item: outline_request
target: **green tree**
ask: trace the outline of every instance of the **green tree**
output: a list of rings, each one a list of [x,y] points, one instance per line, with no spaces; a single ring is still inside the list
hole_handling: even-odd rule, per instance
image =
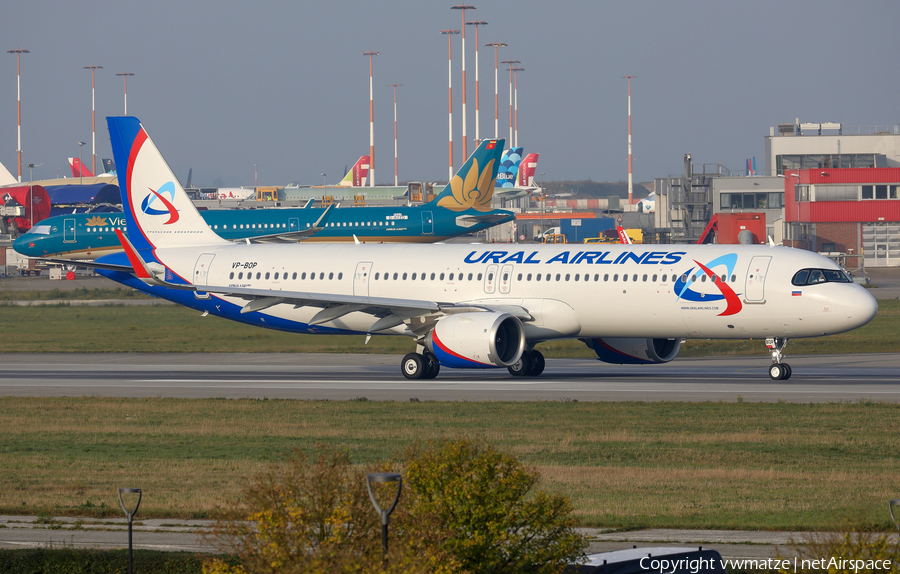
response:
[[[476,573],[523,572],[544,573],[559,572],[581,554],[585,545],[585,539],[576,532],[568,498],[534,490],[540,479],[536,470],[527,468],[512,455],[502,453],[487,445],[467,439],[445,440],[414,448],[407,456],[406,477],[412,499],[410,513],[416,518],[436,524],[450,535],[443,537],[442,547],[455,557],[466,571]]]

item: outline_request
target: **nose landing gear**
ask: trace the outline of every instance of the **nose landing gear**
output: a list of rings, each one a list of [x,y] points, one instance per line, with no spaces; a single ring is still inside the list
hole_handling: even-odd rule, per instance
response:
[[[786,380],[790,378],[792,373],[790,365],[782,362],[783,355],[782,353],[783,349],[787,343],[787,338],[780,337],[766,339],[766,346],[772,353],[773,364],[769,368],[769,375],[772,380]]]

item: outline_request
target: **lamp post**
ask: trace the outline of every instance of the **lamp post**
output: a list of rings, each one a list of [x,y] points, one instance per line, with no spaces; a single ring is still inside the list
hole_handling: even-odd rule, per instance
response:
[[[452,135],[453,131],[452,124],[452,36],[461,32],[458,30],[443,30],[439,33],[443,35],[447,35],[448,39],[448,98],[449,104],[448,111],[449,123],[448,121],[449,135],[449,174],[448,182],[452,180],[454,174],[453,163],[453,142]]]
[[[127,116],[127,77],[135,75],[132,73],[117,73],[116,76],[123,76],[124,82],[124,115]]]
[[[90,69],[92,76],[92,173],[96,174],[96,148],[95,125],[95,70],[104,68],[101,66],[85,66],[84,69]]]
[[[323,177],[323,188],[326,184],[326,173],[320,173],[320,176]]]
[[[374,187],[375,183],[374,139],[374,116],[373,93],[373,57],[379,55],[379,52],[369,51],[361,54],[369,56],[370,64],[369,93],[370,91],[370,156],[369,165],[370,187]]]
[[[541,190],[540,194],[541,212],[541,235],[543,240],[544,226],[544,221],[543,223],[544,215],[544,201],[545,197],[544,184],[544,173],[546,172],[541,172]]]
[[[467,132],[466,125],[467,121],[466,106],[466,64],[465,41],[465,27],[466,21],[465,14],[466,10],[474,10],[476,6],[470,5],[455,5],[450,8],[456,10],[460,10],[462,14],[462,26],[461,30],[462,40],[461,46],[462,62],[462,128],[463,162],[468,158],[467,149]]]
[[[8,50],[8,53],[15,53],[17,58],[17,89],[18,141],[17,149],[18,161],[18,182],[21,183],[22,175],[22,157],[21,134],[21,104],[20,71],[20,58],[22,53],[30,53],[29,50],[23,49]]]
[[[475,135],[476,145],[480,144],[480,101],[479,78],[479,52],[478,27],[489,23],[485,21],[472,21],[465,24],[475,26],[475,32],[476,36],[475,40],[476,44],[475,57],[475,88],[476,92],[475,131]]]
[[[517,137],[518,135],[517,108],[517,77],[518,71],[523,71],[526,69],[519,67],[511,69],[514,74],[514,106],[515,110],[514,115],[515,137],[515,146],[518,147]]]
[[[77,142],[79,148],[79,179],[80,177],[79,185],[83,185],[82,154],[83,146],[86,145],[86,142],[81,141]]]
[[[494,138],[499,139],[499,131],[498,111],[499,107],[498,90],[498,51],[499,47],[505,47],[508,45],[504,43],[490,43],[485,45],[495,47],[495,72],[494,76],[495,92],[495,127]]]
[[[402,489],[402,475],[395,473],[371,473],[367,475],[367,487],[370,499],[376,511],[380,516],[382,535],[383,563],[383,567],[387,566],[388,537],[388,529],[389,517],[397,505]],[[375,483],[392,483],[397,482],[397,491],[392,504],[387,510],[381,508],[374,494],[372,484]]]
[[[397,133],[397,87],[403,86],[401,84],[390,84],[388,86],[393,88],[394,104],[394,146],[395,172],[394,185],[398,187],[398,156]]]
[[[513,86],[512,69],[514,65],[522,62],[515,60],[506,60],[501,62],[509,67],[509,138],[508,145],[513,146]]]
[[[629,206],[633,201],[633,183],[632,160],[632,133],[631,110],[631,92],[630,87],[632,78],[636,76],[624,76],[623,78],[627,79],[628,87],[628,141],[627,139],[628,147],[628,200]]]
[[[128,570],[128,574],[133,574],[133,555],[132,532],[133,517],[137,512],[141,501],[142,493],[142,489],[132,488],[119,488],[118,492],[120,504],[127,517],[128,523],[128,543],[129,549]],[[129,510],[125,502],[124,495],[130,495],[135,493],[137,497],[133,510]]]

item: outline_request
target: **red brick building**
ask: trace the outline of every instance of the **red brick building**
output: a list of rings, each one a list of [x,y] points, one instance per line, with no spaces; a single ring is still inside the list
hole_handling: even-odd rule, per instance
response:
[[[784,220],[785,224],[784,244],[823,253],[829,253],[842,264],[851,269],[867,266],[900,266],[900,168],[860,168],[856,169],[813,169],[791,170],[785,172]]]

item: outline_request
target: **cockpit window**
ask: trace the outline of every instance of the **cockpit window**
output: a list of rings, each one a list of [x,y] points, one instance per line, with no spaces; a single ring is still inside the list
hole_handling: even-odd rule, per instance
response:
[[[808,285],[812,285],[829,282],[835,282],[846,283],[851,282],[850,278],[841,270],[827,269],[804,269],[797,272],[792,279],[792,284],[796,286]]]
[[[51,231],[50,225],[34,225],[29,231],[29,233],[37,234],[42,235],[49,235]]]

